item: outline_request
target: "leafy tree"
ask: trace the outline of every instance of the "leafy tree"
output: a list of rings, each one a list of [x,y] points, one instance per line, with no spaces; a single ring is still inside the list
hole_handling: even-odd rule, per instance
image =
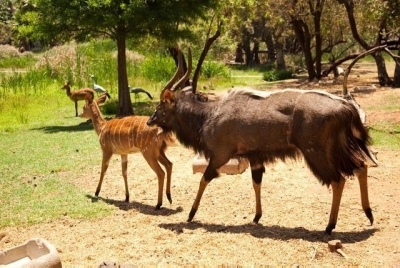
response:
[[[398,0],[370,0],[360,3],[359,1],[347,0],[337,0],[337,2],[343,5],[346,9],[348,20],[353,37],[366,51],[376,47],[386,44],[398,45],[399,43],[398,29],[396,25],[398,21],[398,17],[399,5],[400,4]],[[393,85],[393,81],[390,78],[387,72],[385,61],[380,51],[377,51],[371,55],[374,59],[377,67],[379,84],[382,86],[389,85]],[[355,15],[357,9],[364,12],[364,18],[367,18],[368,22],[364,22],[358,23]],[[358,29],[360,27],[368,27],[372,30],[367,32],[375,34],[370,36],[364,34],[364,31]],[[392,28],[395,32],[390,31],[390,24],[392,24]],[[368,9],[363,8],[367,3]]]
[[[191,34],[190,27],[181,27],[189,25],[197,19],[203,16],[208,9],[216,7],[218,0],[98,0],[31,0],[35,7],[33,11],[26,12],[23,16],[24,20],[28,21],[31,27],[30,36],[37,39],[45,40],[51,44],[62,43],[71,39],[82,40],[95,37],[108,37],[116,42],[118,54],[117,58],[118,66],[118,97],[119,101],[117,115],[122,116],[133,115],[133,111],[128,86],[126,64],[126,43],[129,38],[138,40],[147,36],[154,36],[174,44],[180,38],[189,38]]]
[[[6,0],[4,1],[0,1],[0,44],[6,43],[10,43],[11,41],[11,20],[13,16],[14,11],[12,3],[10,0]]]

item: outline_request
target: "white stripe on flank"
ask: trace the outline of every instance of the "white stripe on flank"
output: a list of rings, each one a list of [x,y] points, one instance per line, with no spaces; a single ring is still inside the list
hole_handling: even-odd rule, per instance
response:
[[[140,125],[139,123],[138,128],[139,131],[137,132],[140,132],[140,137],[139,148],[143,148],[144,147],[143,140],[145,137],[143,129],[143,124],[142,122],[144,118],[142,117],[140,121]]]
[[[129,127],[128,143],[129,150],[133,149],[134,147],[134,143],[135,145],[134,141],[135,137],[133,136],[134,132],[132,130],[132,126],[134,122],[134,120],[131,120],[131,123]],[[131,143],[132,141],[132,145]]]
[[[270,91],[263,91],[250,88],[239,88],[241,89],[237,89],[229,90],[227,94],[224,95],[222,99],[223,99],[239,94],[245,95],[256,96],[262,98],[267,98],[271,96],[271,95],[278,94],[284,92],[295,92],[303,94],[311,93],[315,93],[319,94],[324,95],[333,99],[344,100],[344,99],[340,97],[322,90],[305,90],[286,88],[286,89]]]

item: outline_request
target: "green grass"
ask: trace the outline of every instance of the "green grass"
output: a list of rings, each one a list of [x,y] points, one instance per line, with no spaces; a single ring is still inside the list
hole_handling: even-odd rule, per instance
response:
[[[378,122],[368,123],[370,128],[369,132],[373,140],[373,146],[378,147],[385,148],[393,150],[400,150],[400,126],[388,118]],[[394,111],[399,109],[400,97],[395,94],[388,94],[382,98],[362,107],[365,111],[372,112],[376,111],[385,112],[389,112]],[[370,97],[373,98],[373,96]]]
[[[373,142],[374,146],[394,150],[400,150],[400,126],[391,122],[386,121],[383,121],[370,125],[370,129],[369,132],[373,140]]]
[[[33,57],[34,56],[29,54],[28,56],[14,57],[3,59],[0,60],[0,68],[5,68],[16,69],[27,68],[33,66],[36,61],[37,60]]]
[[[74,218],[83,218],[100,217],[111,213],[114,208],[102,202],[92,203],[86,192],[75,185],[68,178],[82,177],[82,180],[87,179],[84,175],[88,167],[94,163],[101,164],[101,154],[97,138],[92,126],[84,123],[83,119],[75,117],[74,104],[67,97],[63,91],[52,88],[43,89],[46,94],[42,96],[30,94],[19,94],[8,96],[7,101],[1,101],[0,124],[0,150],[2,154],[0,161],[0,212],[1,218],[0,227],[38,223],[66,216]]]

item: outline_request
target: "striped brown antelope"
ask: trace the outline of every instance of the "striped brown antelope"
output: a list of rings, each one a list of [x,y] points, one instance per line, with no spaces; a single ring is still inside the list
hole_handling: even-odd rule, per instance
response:
[[[131,116],[109,120],[104,119],[99,109],[97,102],[92,100],[91,96],[87,96],[81,117],[91,119],[95,130],[98,135],[102,151],[102,164],[100,178],[95,194],[95,197],[99,195],[103,179],[113,153],[121,155],[122,173],[124,180],[126,197],[125,201],[129,203],[129,192],[127,180],[127,165],[128,159],[127,155],[132,153],[141,152],[146,161],[156,174],[158,179],[158,198],[156,210],[161,208],[163,199],[162,195],[164,182],[165,173],[159,163],[165,167],[167,174],[166,195],[170,203],[172,203],[170,188],[171,184],[172,164],[166,156],[165,152],[167,145],[175,142],[173,136],[163,131],[157,127],[151,127],[147,126],[148,116]]]

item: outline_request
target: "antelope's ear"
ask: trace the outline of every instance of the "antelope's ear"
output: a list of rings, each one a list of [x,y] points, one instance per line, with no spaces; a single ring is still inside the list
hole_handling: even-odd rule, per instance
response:
[[[163,101],[165,101],[169,103],[171,103],[175,101],[175,97],[173,91],[167,89],[167,90],[164,91],[163,97]]]

